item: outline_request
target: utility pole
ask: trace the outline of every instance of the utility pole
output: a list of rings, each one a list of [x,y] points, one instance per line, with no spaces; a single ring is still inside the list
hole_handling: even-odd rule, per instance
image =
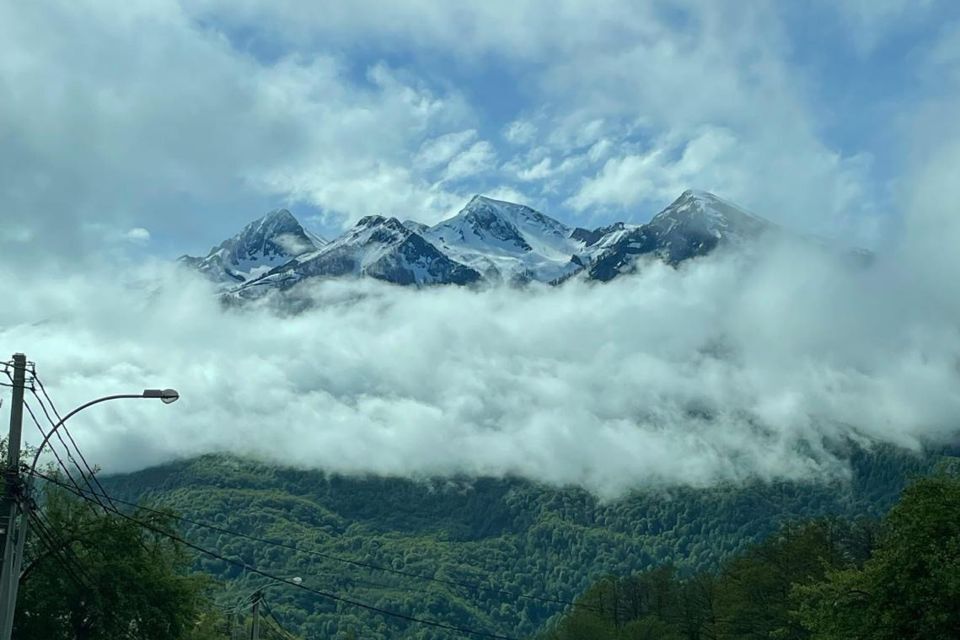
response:
[[[13,354],[14,370],[10,411],[10,421],[6,463],[3,472],[4,489],[0,502],[0,545],[3,555],[0,570],[0,640],[10,640],[16,604],[24,542],[27,534],[27,518],[21,506],[23,485],[20,473],[20,456],[24,394],[26,374],[26,358],[24,354]]]
[[[252,609],[252,617],[251,640],[260,640],[259,629],[260,631],[259,609],[262,597],[262,591],[258,590],[253,596]]]

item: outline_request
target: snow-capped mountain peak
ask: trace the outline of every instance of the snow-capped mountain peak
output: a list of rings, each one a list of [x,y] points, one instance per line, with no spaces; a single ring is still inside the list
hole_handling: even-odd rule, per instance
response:
[[[644,225],[617,222],[593,230],[564,224],[528,206],[476,195],[454,216],[431,227],[415,221],[367,214],[330,243],[307,231],[287,209],[270,212],[212,250],[206,258],[181,257],[181,262],[205,273],[241,296],[271,289],[284,289],[309,278],[370,277],[402,285],[467,284],[484,281],[522,283],[530,280],[556,284],[579,274],[588,279],[605,281],[636,269],[642,257],[662,260],[673,265],[707,254],[720,246],[743,246],[771,231],[782,232],[778,227],[707,191],[687,190]]]
[[[468,267],[453,260],[394,217],[387,218],[378,214],[362,217],[349,231],[316,251],[304,254],[242,286],[241,291],[249,292],[266,287],[289,287],[307,278],[359,277],[367,276],[397,284],[410,285],[451,284],[468,284],[480,280],[480,274]]]
[[[689,235],[698,235],[729,239],[753,237],[773,227],[772,223],[751,214],[741,208],[706,191],[686,190],[674,201],[652,219],[649,225],[663,235],[671,235],[679,232]]]
[[[522,281],[532,279],[548,281],[561,277],[576,267],[569,262],[579,246],[579,241],[570,238],[573,229],[527,206],[475,195],[457,215],[426,230],[423,237],[456,260],[472,267],[494,280]]]
[[[478,195],[473,197],[457,215],[436,225],[427,232],[429,238],[437,240],[444,244],[483,247],[487,249],[498,249],[509,252],[518,251],[528,251],[532,249],[521,234],[514,221],[517,217],[511,209],[522,206],[486,198]]]
[[[587,272],[590,278],[605,281],[634,269],[639,256],[652,255],[674,265],[695,257],[706,255],[721,245],[738,245],[755,240],[766,233],[778,229],[772,223],[751,214],[741,208],[706,191],[686,190],[647,224],[623,231],[612,241],[605,242],[606,247],[594,255]]]
[[[315,251],[327,243],[323,238],[306,230],[287,209],[277,209],[248,224],[236,235],[216,246],[203,258],[187,256],[182,256],[179,261],[200,271],[215,281],[225,285],[233,285],[251,280],[299,255]]]

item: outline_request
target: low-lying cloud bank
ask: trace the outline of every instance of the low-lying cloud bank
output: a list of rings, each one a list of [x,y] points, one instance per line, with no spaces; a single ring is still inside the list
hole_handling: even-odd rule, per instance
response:
[[[408,289],[368,281],[320,283],[309,292],[317,306],[301,314],[280,316],[266,305],[224,310],[205,283],[165,265],[60,278],[0,274],[0,296],[9,303],[0,308],[0,349],[27,352],[62,410],[98,395],[163,385],[179,388],[183,400],[170,406],[138,401],[101,405],[72,420],[72,430],[90,460],[110,471],[131,470],[179,456],[226,450],[339,472],[410,475],[517,475],[555,484],[576,484],[606,495],[653,483],[705,484],[748,478],[835,478],[847,468],[831,451],[836,443],[889,443],[912,448],[950,441],[960,426],[960,335],[955,292],[915,270],[899,253],[865,268],[811,246],[776,246],[755,255],[707,258],[675,270],[658,263],[602,286],[573,282],[558,288],[469,290],[456,288]]]

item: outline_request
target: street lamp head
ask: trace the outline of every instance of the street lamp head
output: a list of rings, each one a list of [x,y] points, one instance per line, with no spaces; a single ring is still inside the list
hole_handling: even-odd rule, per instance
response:
[[[164,404],[171,404],[179,399],[179,393],[173,389],[148,389],[143,391],[142,397],[147,398],[159,398]]]

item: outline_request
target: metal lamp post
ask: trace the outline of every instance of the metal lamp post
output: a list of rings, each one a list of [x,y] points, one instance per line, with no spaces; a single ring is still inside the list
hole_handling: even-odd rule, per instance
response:
[[[20,453],[24,394],[26,374],[26,357],[22,354],[13,354],[13,370],[12,398],[6,467],[4,471],[4,490],[0,502],[0,549],[3,555],[0,570],[0,640],[10,640],[15,610],[24,543],[27,533],[27,518],[20,502],[25,492],[20,472]],[[50,439],[64,424],[67,420],[86,408],[108,401],[119,399],[159,399],[165,404],[174,403],[179,397],[178,392],[172,389],[148,389],[139,394],[118,394],[101,397],[78,406],[67,414],[45,435],[32,460],[30,471],[35,471],[41,454]]]

